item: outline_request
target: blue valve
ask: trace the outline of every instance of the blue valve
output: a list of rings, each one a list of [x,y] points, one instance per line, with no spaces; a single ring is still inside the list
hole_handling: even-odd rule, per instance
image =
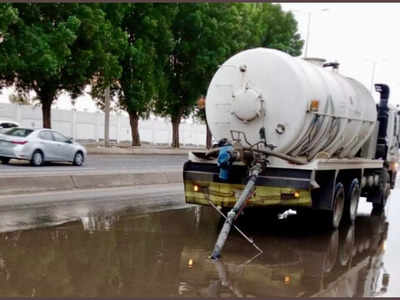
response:
[[[233,158],[232,153],[233,147],[229,145],[230,146],[225,146],[220,149],[218,157],[217,163],[220,168],[219,177],[221,180],[226,181],[229,179],[229,173],[231,164],[232,166]]]

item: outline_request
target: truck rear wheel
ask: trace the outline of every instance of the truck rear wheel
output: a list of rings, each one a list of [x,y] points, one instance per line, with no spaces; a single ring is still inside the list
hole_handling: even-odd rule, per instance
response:
[[[344,211],[344,219],[352,224],[355,221],[357,214],[359,200],[361,192],[359,183],[358,179],[354,178],[347,190],[346,191],[346,195]]]
[[[388,172],[384,169],[380,175],[379,178],[379,186],[373,191],[368,195],[367,201],[372,202],[373,208],[373,214],[380,214],[383,212],[386,205],[387,199],[389,197],[390,193],[390,177]]]
[[[339,182],[339,183],[336,184],[334,198],[333,209],[330,211],[326,212],[326,216],[324,216],[324,222],[326,222],[327,227],[331,229],[335,229],[339,227],[342,217],[344,209],[345,201],[345,195],[344,188],[343,184]]]

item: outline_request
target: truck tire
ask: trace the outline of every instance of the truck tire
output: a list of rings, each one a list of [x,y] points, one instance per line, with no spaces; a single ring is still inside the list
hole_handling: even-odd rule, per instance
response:
[[[361,193],[360,185],[358,180],[356,177],[351,183],[346,190],[346,194],[344,212],[344,220],[349,223],[353,224],[356,218],[357,214],[359,200]]]
[[[336,184],[333,203],[333,209],[330,211],[326,212],[323,220],[328,228],[331,229],[337,229],[339,226],[341,222],[343,214],[345,203],[345,193],[343,184],[339,182],[339,183]]]
[[[369,193],[368,198],[367,196],[367,201],[372,202],[373,208],[373,213],[374,215],[378,215],[382,213],[383,212],[386,205],[387,199],[389,197],[390,193],[390,176],[387,170],[383,169],[379,177],[379,185],[373,192]]]

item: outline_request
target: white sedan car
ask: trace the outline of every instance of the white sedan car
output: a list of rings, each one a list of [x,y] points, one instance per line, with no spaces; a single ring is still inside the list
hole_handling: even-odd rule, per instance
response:
[[[12,128],[0,134],[0,160],[3,164],[7,164],[12,159],[16,159],[29,160],[33,166],[39,166],[46,162],[71,162],[77,166],[81,166],[85,161],[87,154],[85,147],[77,143],[58,132],[50,129],[32,129],[16,127],[17,128]]]

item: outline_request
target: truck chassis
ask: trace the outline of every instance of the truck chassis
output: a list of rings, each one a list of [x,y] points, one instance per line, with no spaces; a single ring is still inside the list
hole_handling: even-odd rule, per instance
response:
[[[376,211],[383,210],[390,191],[393,174],[385,165],[383,160],[377,160],[357,158],[353,159],[316,159],[307,164],[298,165],[276,158],[271,158],[271,163],[257,178],[255,191],[246,203],[246,207],[269,207],[281,210],[292,208],[301,213],[310,214],[323,217],[331,227],[338,227],[343,215],[343,220],[354,221],[360,196],[367,197],[367,201],[371,202]],[[185,164],[183,173],[185,189],[185,198],[187,203],[209,205],[209,201],[223,209],[233,208],[245,185],[249,167],[240,162],[233,163],[230,170],[229,182],[221,180],[218,175],[219,169],[216,160],[209,161],[201,159],[202,155],[198,153],[190,153],[189,160]]]

